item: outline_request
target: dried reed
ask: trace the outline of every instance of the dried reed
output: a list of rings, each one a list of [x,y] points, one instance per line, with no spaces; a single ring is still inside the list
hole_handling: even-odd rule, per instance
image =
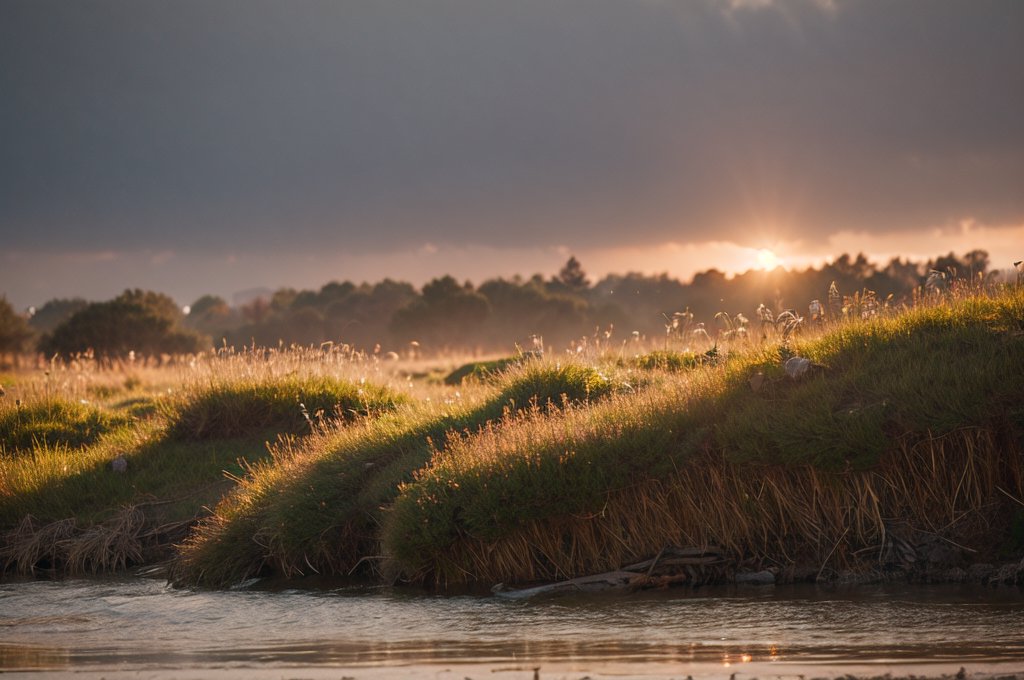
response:
[[[878,468],[868,471],[824,472],[809,466],[754,466],[732,463],[719,453],[708,453],[664,479],[647,479],[608,492],[603,506],[593,513],[560,515],[533,521],[493,541],[464,532],[431,561],[392,565],[414,581],[450,584],[474,581],[509,582],[560,579],[617,569],[628,563],[657,553],[668,545],[721,546],[736,561],[780,565],[812,565],[818,569],[869,568],[891,545],[894,531],[912,539],[919,532],[933,534],[964,547],[984,550],[985,529],[1009,503],[999,489],[1024,490],[1021,455],[1003,434],[987,428],[963,428],[939,437],[901,436]]]
[[[26,516],[17,528],[5,533],[0,544],[0,564],[3,572],[11,569],[24,574],[31,574],[42,564],[66,573],[109,572],[127,568],[131,564],[141,563],[143,559],[143,548],[140,536],[145,524],[145,517],[138,508],[127,507],[120,510],[111,521],[82,529],[73,518],[45,523],[30,515]]]

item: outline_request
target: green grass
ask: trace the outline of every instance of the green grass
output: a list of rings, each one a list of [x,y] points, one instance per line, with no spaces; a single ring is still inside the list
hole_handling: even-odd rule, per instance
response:
[[[692,369],[706,364],[714,360],[717,356],[717,347],[704,353],[697,353],[690,351],[658,350],[634,357],[632,362],[640,368],[648,370],[660,369],[674,372]]]
[[[48,399],[4,411],[5,441],[18,444],[17,455],[0,458],[0,529],[16,526],[28,515],[43,523],[73,519],[78,527],[96,526],[115,518],[123,507],[145,508],[146,520],[152,524],[188,521],[206,513],[240,477],[248,474],[248,466],[270,457],[266,442],[279,438],[307,434],[334,421],[343,422],[395,408],[405,397],[364,381],[343,381],[325,377],[277,376],[265,373],[249,382],[231,377],[192,383],[172,397],[139,397],[121,401],[106,409],[77,404],[66,400]],[[124,473],[115,472],[112,462],[123,457],[128,467]]]
[[[685,403],[686,394],[663,387],[659,393],[617,398],[590,409],[572,409],[546,416],[538,410],[508,420],[466,439],[451,442],[401,492],[387,513],[383,536],[387,552],[407,574],[417,574],[441,564],[452,543],[467,535],[486,542],[494,541],[541,517],[600,512],[605,492],[626,487],[640,477],[667,475],[690,454],[697,451],[701,437],[686,438],[672,409]]]
[[[271,429],[282,433],[307,434],[318,424],[333,419],[351,420],[357,416],[392,409],[405,398],[388,389],[365,382],[359,383],[324,377],[219,380],[194,386],[176,399],[166,403],[167,434],[174,441],[210,441],[243,437],[255,432]]]
[[[310,439],[295,454],[281,455],[275,463],[258,466],[241,487],[218,508],[218,520],[204,527],[185,554],[183,579],[210,585],[225,585],[257,572],[266,561],[288,575],[311,571],[346,572],[377,540],[382,508],[392,501],[400,484],[408,481],[437,451],[489,422],[524,409],[556,412],[563,406],[600,399],[625,383],[579,362],[532,361],[507,368],[497,378],[496,393],[479,405],[454,403],[432,408],[403,407],[392,413]],[[253,548],[253,536],[259,535],[264,551]]]
[[[0,526],[12,525],[29,513],[42,520],[73,518],[84,524],[100,521],[120,506],[158,499],[162,502],[179,497],[202,496],[202,502],[217,502],[220,492],[211,499],[200,491],[214,484],[223,492],[224,471],[245,474],[236,461],[242,457],[251,463],[269,456],[265,442],[281,435],[306,434],[331,419],[351,420],[355,417],[392,409],[404,398],[376,385],[324,378],[268,377],[250,381],[220,380],[191,386],[173,399],[136,398],[117,403],[113,411],[57,399],[46,399],[4,411],[0,420],[5,446],[17,447],[18,457],[4,461],[0,473]],[[114,473],[110,462],[123,456],[129,465],[126,474]],[[198,505],[186,503],[181,510],[198,510]]]
[[[824,470],[865,469],[874,465],[891,444],[890,431],[941,435],[963,426],[981,426],[1005,420],[1024,403],[1024,297],[1019,293],[994,300],[977,298],[856,325],[845,326],[798,346],[799,353],[826,367],[824,374],[794,385],[782,380],[767,400],[741,388],[744,375],[732,375],[731,388],[722,392],[722,415],[715,442],[738,461],[775,462],[791,465],[812,464]]]
[[[576,404],[599,400],[618,390],[629,389],[628,383],[622,378],[612,377],[611,372],[605,373],[592,366],[571,360],[563,362],[553,362],[530,361],[513,370],[507,368],[498,377],[499,396],[493,401],[486,419],[490,420],[497,414],[494,407],[509,405],[515,410],[521,410],[535,403],[541,408],[546,410],[553,406],[560,407],[566,404]]]
[[[157,503],[161,505],[159,516],[170,521],[192,518],[205,504],[217,501],[228,486],[223,471],[241,458],[254,462],[269,455],[262,438],[235,439],[211,444],[168,442],[153,425],[141,425],[135,430],[122,429],[93,446],[79,450],[63,445],[37,447],[12,460],[3,461],[0,471],[0,526],[13,526],[29,513],[43,522],[74,518],[80,526],[101,523],[125,505]],[[127,460],[127,472],[116,473],[110,463],[119,456]]]
[[[131,423],[132,419],[125,415],[104,410],[91,405],[51,396],[19,405],[8,403],[0,410],[0,455],[19,455],[38,446],[78,449],[95,443],[101,436]]]
[[[507,357],[498,359],[485,361],[477,361],[464,364],[445,376],[444,384],[456,386],[460,385],[467,379],[487,380],[492,379],[507,369],[523,362],[523,357]]]

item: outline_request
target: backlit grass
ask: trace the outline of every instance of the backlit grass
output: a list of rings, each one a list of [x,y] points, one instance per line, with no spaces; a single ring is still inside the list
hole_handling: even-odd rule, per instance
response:
[[[236,438],[269,429],[282,433],[307,434],[320,422],[335,419],[349,420],[376,412],[392,409],[405,398],[388,389],[371,383],[344,381],[325,376],[305,377],[289,376],[242,380],[212,380],[208,383],[195,385],[172,401],[166,402],[167,436],[174,441],[206,441]]]
[[[53,367],[40,380],[11,387],[26,398],[27,405],[14,406],[9,398],[4,411],[4,445],[18,445],[17,454],[0,458],[0,531],[21,525],[28,516],[45,531],[50,522],[75,529],[61,540],[65,543],[93,527],[121,526],[125,508],[142,509],[142,519],[150,529],[193,521],[207,512],[252,464],[270,456],[266,442],[308,433],[341,422],[370,418],[401,403],[406,397],[365,378],[378,374],[357,357],[298,351],[299,361],[287,352],[191,358],[155,371],[161,381],[156,391],[144,382],[131,380],[133,396],[101,407],[71,402],[66,395],[101,392],[94,387],[119,383],[101,371],[82,370],[82,365]],[[16,541],[0,549],[0,559],[25,560],[10,552]],[[154,375],[154,370],[131,366],[129,377]],[[103,556],[86,557],[80,563],[112,563]],[[174,372],[180,376],[172,389],[162,387]],[[123,397],[123,390],[109,390],[108,399]],[[64,546],[62,553],[81,554]]]
[[[466,546],[485,552],[522,528],[565,518],[600,515],[612,494],[658,479],[666,480],[705,454],[716,454],[737,465],[808,467],[826,472],[870,469],[905,436],[937,438],[965,427],[986,427],[1005,432],[1024,405],[1024,295],[1019,291],[992,298],[977,296],[862,323],[838,326],[818,337],[792,343],[784,349],[822,363],[822,368],[799,381],[781,377],[779,347],[762,346],[717,365],[690,372],[686,378],[593,406],[544,415],[535,411],[448,443],[403,489],[387,513],[383,537],[384,550],[406,575],[460,581],[501,576],[471,569]],[[747,380],[758,370],[770,377],[761,391],[755,394]],[[722,503],[735,504],[742,499],[722,498]]]
[[[650,370],[657,369],[672,371],[686,370],[710,363],[717,357],[717,347],[703,353],[698,353],[688,350],[683,351],[669,350],[657,350],[634,357],[633,361],[638,367]]]
[[[503,370],[492,393],[477,403],[457,399],[441,404],[400,407],[393,413],[313,437],[295,450],[279,450],[274,462],[257,466],[237,490],[217,508],[216,516],[203,525],[184,550],[179,575],[188,581],[220,586],[256,573],[267,563],[286,575],[323,571],[335,573],[347,571],[377,543],[381,509],[393,500],[400,483],[408,482],[439,448],[458,440],[484,424],[523,409],[557,412],[559,407],[596,400],[628,385],[621,377],[611,377],[577,361],[534,360]],[[255,547],[252,537],[260,536]]]

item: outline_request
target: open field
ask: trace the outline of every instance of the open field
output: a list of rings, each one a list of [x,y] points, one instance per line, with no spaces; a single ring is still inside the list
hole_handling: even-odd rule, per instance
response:
[[[676,546],[713,546],[723,568],[877,572],[908,576],[907,560],[946,570],[1024,556],[1024,290],[968,287],[924,297],[897,309],[851,297],[819,321],[783,315],[752,323],[724,317],[716,334],[677,321],[657,343],[599,335],[569,351],[478,365],[445,382],[459,361],[389,361],[337,347],[231,352],[170,358],[156,364],[81,360],[3,376],[6,394],[0,401],[0,562],[8,573],[104,571],[162,562],[180,582],[222,587],[256,576],[361,575],[426,584],[517,582],[566,578],[621,568]]]

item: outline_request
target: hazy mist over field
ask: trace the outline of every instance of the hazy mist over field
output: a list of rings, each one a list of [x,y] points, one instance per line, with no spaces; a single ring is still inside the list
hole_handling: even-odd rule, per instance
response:
[[[592,276],[637,270],[683,277],[713,267],[732,272],[779,263],[800,266],[861,250],[880,261],[896,254],[921,259],[951,250],[988,249],[995,269],[1024,258],[1024,6],[1013,2],[882,1],[532,2],[53,2],[7,1],[0,8],[0,288],[19,309],[58,296],[111,297],[128,286],[161,290],[184,304],[207,292],[225,296],[255,286],[318,287],[331,280],[397,278],[418,284],[447,273],[462,279],[554,272],[574,253]]]

